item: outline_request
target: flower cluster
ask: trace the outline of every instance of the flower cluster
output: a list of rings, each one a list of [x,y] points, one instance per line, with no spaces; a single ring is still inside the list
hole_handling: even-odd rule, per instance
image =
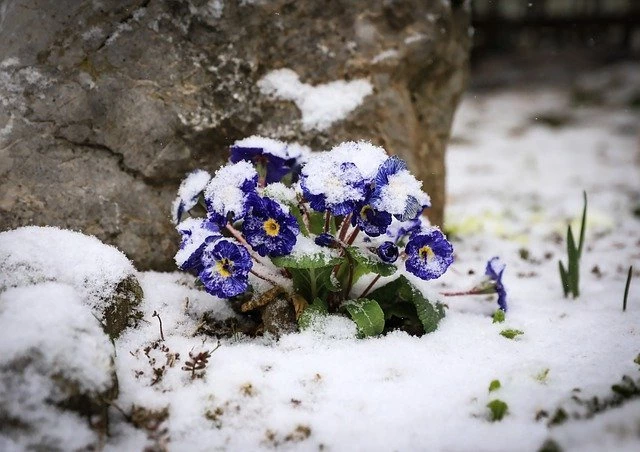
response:
[[[328,302],[330,309],[339,309],[342,303],[352,299],[356,280],[367,273],[374,273],[370,285],[355,298],[364,300],[381,275],[402,277],[403,270],[424,280],[439,278],[453,262],[453,247],[439,229],[430,225],[421,214],[430,204],[430,199],[401,158],[387,155],[384,149],[367,142],[345,142],[326,152],[310,153],[305,147],[256,136],[236,142],[230,149],[230,162],[212,174],[200,169],[188,175],[181,185],[171,213],[183,240],[175,260],[181,269],[195,273],[207,292],[222,298],[229,298],[244,293],[257,278],[301,296],[309,303],[319,298]]]

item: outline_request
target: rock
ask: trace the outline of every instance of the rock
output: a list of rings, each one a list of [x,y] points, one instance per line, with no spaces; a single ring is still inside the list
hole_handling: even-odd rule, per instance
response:
[[[94,237],[71,231],[50,227],[38,227],[30,226],[0,233],[0,293],[14,287],[24,287],[49,281],[67,284],[75,288],[82,301],[102,324],[105,331],[111,338],[115,338],[128,326],[134,324],[142,316],[137,308],[143,296],[142,290],[135,275],[135,269],[127,257],[114,247],[104,244]]]
[[[178,238],[169,219],[170,203],[184,174],[195,168],[214,170],[227,158],[227,147],[237,139],[256,134],[298,142],[320,151],[347,139],[369,139],[407,160],[432,196],[431,220],[441,223],[444,198],[444,151],[455,106],[463,89],[470,42],[468,2],[407,0],[358,2],[334,1],[330,2],[187,0],[168,1],[128,0],[74,1],[10,0],[0,10],[0,100],[0,230],[28,224],[46,224],[81,230],[123,249],[141,269],[172,269]],[[284,70],[296,92],[283,92],[271,83],[275,70]]]
[[[278,338],[280,335],[294,332],[298,330],[294,306],[290,301],[283,297],[278,297],[266,305],[261,310],[261,315],[264,332],[273,334]]]
[[[101,439],[106,433],[108,405],[117,395],[117,383],[114,365],[114,347],[89,308],[85,306],[77,290],[66,284],[48,282],[24,287],[8,289],[0,294],[0,433],[0,450],[80,450],[97,449]]]

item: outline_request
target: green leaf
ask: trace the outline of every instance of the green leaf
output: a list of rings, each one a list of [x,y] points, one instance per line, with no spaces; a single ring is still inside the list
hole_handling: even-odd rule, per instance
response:
[[[586,191],[583,190],[583,210],[582,214],[580,234],[579,239],[579,243],[577,251],[578,259],[580,258],[582,253],[583,247],[586,228],[587,203],[587,196]]]
[[[500,334],[504,337],[509,339],[513,339],[520,335],[523,335],[524,333],[523,331],[515,329],[505,329],[500,332]]]
[[[355,247],[350,247],[346,250],[357,264],[354,272],[353,281],[355,282],[362,276],[369,273],[375,273],[381,276],[390,276],[394,274],[397,269],[395,265],[382,262],[378,257],[372,254],[367,254],[361,250]]]
[[[309,228],[312,233],[317,235],[322,233],[324,230],[325,215],[324,212],[309,211],[309,220],[310,226]]]
[[[290,213],[295,217],[300,228],[300,230],[304,236],[309,236],[309,232],[310,232],[306,227],[305,223],[303,220],[301,211],[297,204],[287,204],[289,207]]]
[[[316,298],[303,312],[300,316],[298,320],[298,324],[301,330],[304,330],[308,328],[318,316],[323,316],[328,314],[328,307],[326,303],[322,300],[320,298]]]
[[[541,383],[546,384],[550,370],[549,368],[545,368],[539,373],[535,376],[535,379]]]
[[[505,313],[503,310],[499,309],[497,309],[494,313],[493,315],[493,319],[492,323],[503,323],[505,320]]]
[[[567,234],[568,267],[568,274],[570,287],[570,291],[575,299],[579,294],[579,261],[580,257],[577,249],[571,227],[569,224]]]
[[[496,380],[491,381],[489,386],[488,391],[491,392],[495,391],[501,388],[501,384],[500,381],[496,379]]]
[[[561,279],[561,281],[564,293],[565,298],[569,296],[568,295],[570,291],[570,283],[568,278],[569,278],[566,270],[562,262],[563,261],[558,261],[559,263],[559,268]]]
[[[389,311],[393,312],[396,304],[411,303],[415,309],[418,318],[422,327],[422,333],[429,333],[435,331],[440,321],[445,315],[444,306],[439,303],[433,303],[424,297],[419,289],[417,289],[405,276],[401,276],[396,279],[372,292],[368,297],[377,301],[385,312]],[[407,308],[403,307],[405,313],[407,313]],[[406,317],[409,321],[411,317]]]
[[[364,337],[375,336],[383,332],[385,323],[384,313],[376,301],[368,299],[349,300],[344,306],[357,326],[360,337]]]
[[[290,267],[288,270],[292,276],[294,291],[308,300],[314,300],[317,298],[325,298],[328,292],[338,290],[332,282],[331,277],[333,266],[325,266],[327,267],[296,268]]]
[[[436,330],[441,319],[445,317],[444,307],[438,303],[434,305],[427,299],[416,289],[413,295],[413,301],[417,311],[418,317],[420,320],[426,334]]]
[[[501,421],[508,412],[508,405],[504,401],[497,399],[491,401],[486,405],[489,409],[491,414],[489,419],[493,422],[497,421]]]
[[[313,254],[299,255],[289,255],[270,258],[276,267],[292,269],[291,268],[303,269],[318,268],[330,266],[334,266],[342,262],[342,259],[338,257],[328,255],[322,252],[318,252]]]

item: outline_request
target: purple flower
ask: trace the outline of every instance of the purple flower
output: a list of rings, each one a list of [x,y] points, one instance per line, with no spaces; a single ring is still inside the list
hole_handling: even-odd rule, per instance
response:
[[[356,225],[369,236],[376,237],[386,232],[388,227],[392,221],[392,215],[383,211],[379,211],[375,209],[368,203],[360,203],[356,208],[351,218],[351,224],[355,226]]]
[[[186,176],[186,178],[182,181],[178,190],[178,195],[172,205],[172,218],[174,223],[176,224],[180,222],[183,214],[191,209],[197,204],[199,196],[202,194],[211,179],[210,175],[207,171],[201,170],[195,170]]]
[[[428,195],[422,191],[421,184],[407,169],[406,163],[398,157],[394,156],[386,160],[380,167],[375,179],[375,187],[371,199],[371,205],[378,210],[388,212],[401,221],[405,221],[416,218],[425,208],[430,206],[430,200]]]
[[[402,222],[397,220],[392,222],[388,228],[386,235],[392,239],[396,244],[400,242],[408,236],[421,230],[423,226],[423,220],[419,217],[414,219]]]
[[[314,210],[322,212],[328,210],[335,215],[345,215],[353,211],[357,203],[361,202],[365,199],[366,191],[365,181],[355,164],[348,162],[339,163],[331,159],[327,152],[313,156],[302,169],[300,184],[304,195]]]
[[[248,200],[251,194],[256,192],[256,188],[258,179],[258,174],[250,163],[245,161],[241,161],[237,163],[226,165],[218,170],[207,186],[204,194],[208,212],[211,220],[223,226],[230,221],[232,223],[241,219],[245,216],[248,209]]]
[[[181,241],[179,249],[175,256],[175,261],[178,267],[182,270],[192,270],[198,273],[202,270],[201,256],[204,248],[207,244],[216,239],[221,237],[218,226],[206,219],[189,218],[180,223],[176,228],[181,235]]]
[[[279,140],[257,136],[251,136],[251,137],[236,141],[230,149],[231,154],[230,159],[233,162],[238,162],[242,160],[246,160],[263,167],[266,174],[265,179],[266,183],[278,182],[288,173],[294,168],[302,154],[301,146],[293,144],[289,145]]]
[[[399,255],[399,251],[397,246],[391,241],[387,241],[380,245],[377,249],[377,253],[381,260],[386,263],[392,263],[396,261]]]
[[[432,228],[431,230],[414,234],[410,239],[405,248],[407,257],[405,265],[406,270],[424,280],[429,280],[438,278],[444,273],[453,261],[453,248],[451,244],[440,230],[436,228]]]
[[[320,246],[325,247],[333,247],[337,242],[335,238],[332,234],[326,233],[320,233],[314,240],[315,243]]]
[[[203,266],[199,276],[207,292],[221,298],[229,298],[243,293],[248,287],[248,274],[253,265],[248,251],[234,240],[223,238],[207,243],[203,250],[201,259]]]
[[[250,197],[250,211],[243,223],[243,232],[246,239],[253,249],[262,256],[268,255],[272,257],[285,255],[290,253],[297,240],[299,229],[296,218],[281,207],[279,203],[269,198],[264,198],[255,194]]]
[[[494,285],[496,293],[498,294],[498,304],[500,309],[506,312],[507,310],[506,290],[502,282],[502,278],[506,265],[501,262],[498,256],[492,258],[487,262],[485,274],[491,279]]]

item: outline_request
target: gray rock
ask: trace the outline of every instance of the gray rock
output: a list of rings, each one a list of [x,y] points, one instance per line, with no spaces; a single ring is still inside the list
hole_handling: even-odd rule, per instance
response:
[[[227,157],[227,148],[234,140],[256,134],[300,142],[320,151],[346,139],[369,139],[408,160],[432,197],[431,219],[441,223],[444,198],[444,151],[455,106],[464,87],[470,39],[468,32],[469,16],[467,2],[406,0],[299,2],[283,0],[246,1],[200,0],[106,0],[87,2],[72,0],[6,0],[0,7],[0,230],[27,224],[47,224],[82,230],[124,250],[141,269],[172,269],[178,238],[169,220],[170,203],[184,174],[195,168],[214,170]],[[316,85],[337,80],[367,79],[374,92],[344,118],[321,130],[303,127],[300,110],[294,103],[261,93],[258,83],[270,70],[291,68],[305,84]]]

